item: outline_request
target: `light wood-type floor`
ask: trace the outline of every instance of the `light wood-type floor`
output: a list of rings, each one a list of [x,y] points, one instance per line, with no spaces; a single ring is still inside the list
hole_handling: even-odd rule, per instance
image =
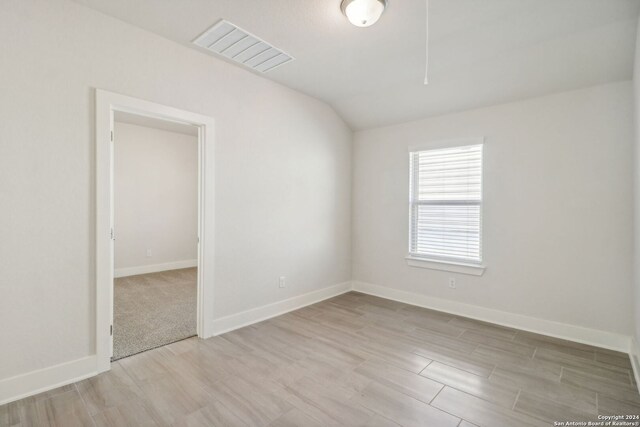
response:
[[[549,426],[554,421],[596,420],[598,415],[640,414],[640,398],[625,354],[505,328],[352,292],[278,317],[207,340],[192,338],[114,362],[111,371],[75,384],[0,407],[0,426],[246,426],[492,426]]]

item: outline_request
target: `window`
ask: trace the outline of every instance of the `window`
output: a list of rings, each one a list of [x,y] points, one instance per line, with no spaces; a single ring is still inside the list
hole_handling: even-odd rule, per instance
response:
[[[482,260],[481,216],[482,208],[482,162],[483,144],[477,144],[446,148],[410,152],[410,227],[409,258],[449,263],[480,264]]]

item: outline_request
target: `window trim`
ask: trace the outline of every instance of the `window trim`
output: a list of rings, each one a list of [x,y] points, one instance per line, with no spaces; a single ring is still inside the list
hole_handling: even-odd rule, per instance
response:
[[[469,138],[462,138],[436,141],[408,146],[408,152],[411,172],[411,153],[421,151],[459,147],[471,145],[483,145],[482,155],[481,182],[481,190],[482,198],[480,204],[480,259],[478,263],[468,262],[461,260],[432,257],[427,256],[423,257],[411,253],[412,225],[412,204],[413,196],[412,191],[415,187],[415,176],[410,172],[409,204],[408,209],[409,224],[408,243],[409,247],[408,254],[405,258],[409,266],[430,269],[448,271],[479,276],[483,274],[486,268],[484,261],[483,235],[484,201],[484,149],[485,137],[471,137]]]
[[[405,256],[408,266],[413,267],[429,269],[452,272],[477,276],[482,276],[486,268],[485,264],[472,264],[454,261],[448,261],[417,257],[410,255]]]

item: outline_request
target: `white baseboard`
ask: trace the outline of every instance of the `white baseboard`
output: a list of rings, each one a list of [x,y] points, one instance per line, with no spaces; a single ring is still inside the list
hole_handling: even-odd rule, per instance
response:
[[[212,325],[213,334],[218,335],[256,323],[324,300],[351,291],[351,282],[345,282],[339,284],[277,302],[213,320]]]
[[[186,268],[197,267],[197,258],[192,260],[183,260],[160,264],[146,265],[115,269],[114,272],[114,277],[117,278],[126,277],[136,275],[152,273]]]
[[[399,290],[357,281],[353,281],[353,290],[372,295],[409,304],[449,313],[478,320],[567,340],[622,352],[629,353],[630,337],[619,334],[522,315],[454,301]]]
[[[635,338],[631,338],[629,353],[630,358],[633,372],[639,391],[640,391],[640,348],[636,339]]]
[[[1,405],[72,383],[96,375],[97,371],[96,358],[94,354],[83,358],[16,376],[0,380],[0,405]]]

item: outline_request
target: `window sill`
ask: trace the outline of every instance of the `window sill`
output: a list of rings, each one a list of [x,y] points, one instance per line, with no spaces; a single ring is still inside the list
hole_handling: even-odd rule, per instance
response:
[[[445,271],[477,276],[481,276],[484,272],[487,266],[481,265],[469,264],[452,262],[437,260],[433,260],[407,256],[406,258],[408,266],[422,268]]]

